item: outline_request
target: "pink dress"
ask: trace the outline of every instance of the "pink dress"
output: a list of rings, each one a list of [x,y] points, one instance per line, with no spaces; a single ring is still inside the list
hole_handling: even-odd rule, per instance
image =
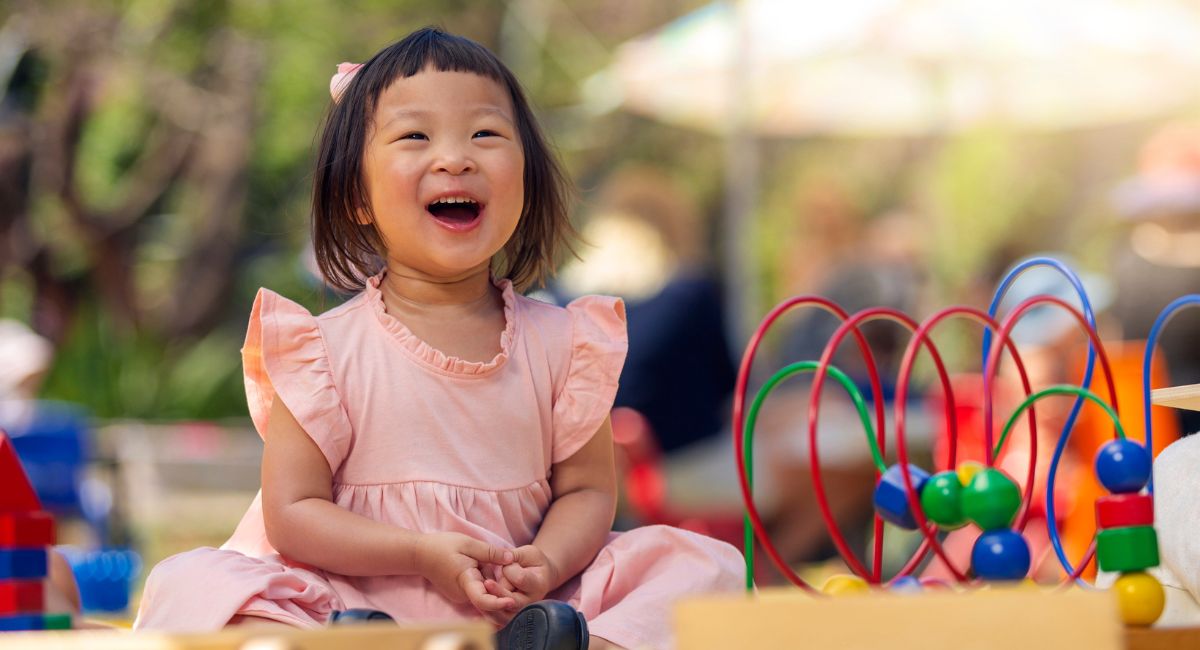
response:
[[[623,304],[615,298],[588,296],[560,309],[516,294],[507,280],[496,282],[503,294],[505,323],[499,355],[484,364],[449,357],[419,339],[385,311],[376,276],[356,298],[318,317],[273,292],[261,289],[253,307],[243,354],[248,406],[258,432],[265,433],[272,400],[281,398],[322,451],[333,472],[333,499],[338,505],[366,517],[418,531],[458,531],[503,548],[531,543],[553,498],[548,481],[552,465],[580,450],[609,414],[627,347]],[[303,627],[323,626],[331,610],[364,607],[385,611],[398,621],[435,621],[479,617],[471,606],[448,603],[420,576],[349,577],[294,563],[274,551],[265,536],[260,492],[230,539],[219,549],[201,548],[164,559],[148,576],[135,628],[181,631],[217,630],[239,613],[263,617]],[[586,616],[592,633],[625,647],[670,646],[670,606],[680,596],[741,589],[744,573],[742,556],[732,546],[704,536],[664,526],[651,526],[613,535],[589,568],[548,596],[569,602]]]

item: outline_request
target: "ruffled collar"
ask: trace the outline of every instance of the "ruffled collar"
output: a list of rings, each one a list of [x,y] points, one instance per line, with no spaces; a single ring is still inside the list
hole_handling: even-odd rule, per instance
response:
[[[505,363],[510,354],[516,330],[515,306],[516,297],[510,280],[492,278],[493,284],[501,290],[504,305],[503,310],[505,326],[500,339],[500,351],[492,360],[485,362],[468,361],[448,355],[430,345],[418,337],[399,320],[387,312],[380,287],[385,271],[368,278],[364,290],[366,300],[374,312],[380,324],[401,344],[402,348],[418,361],[441,372],[457,375],[485,375],[497,369]]]

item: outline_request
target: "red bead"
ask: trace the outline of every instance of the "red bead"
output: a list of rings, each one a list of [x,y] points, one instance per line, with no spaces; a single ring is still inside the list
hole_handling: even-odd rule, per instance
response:
[[[55,544],[55,523],[53,518],[49,513],[42,511],[35,511],[26,513],[12,512],[0,512],[0,548],[48,546]]]
[[[1098,529],[1105,529],[1135,526],[1150,526],[1154,523],[1153,495],[1128,493],[1101,497],[1096,500],[1096,520]]]
[[[41,580],[5,580],[0,582],[0,615],[42,611],[44,607],[44,588]]]

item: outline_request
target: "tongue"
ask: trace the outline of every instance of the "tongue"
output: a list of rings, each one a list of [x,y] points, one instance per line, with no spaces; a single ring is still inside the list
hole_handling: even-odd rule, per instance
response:
[[[447,221],[456,222],[468,222],[474,219],[477,215],[477,211],[463,204],[441,204],[432,207],[430,211],[436,218]]]

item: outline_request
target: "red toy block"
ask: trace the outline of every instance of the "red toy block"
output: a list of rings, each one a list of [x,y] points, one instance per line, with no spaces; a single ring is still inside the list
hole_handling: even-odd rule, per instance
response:
[[[25,612],[40,612],[44,610],[44,586],[41,580],[7,580],[0,582],[0,615],[13,614]]]
[[[1096,500],[1096,514],[1097,528],[1101,530],[1124,527],[1143,526],[1152,526],[1154,521],[1153,496],[1148,494],[1125,493],[1101,497]]]
[[[55,521],[49,513],[42,511],[34,511],[25,513],[11,512],[0,512],[0,548],[11,547],[24,547],[49,546],[55,544]]]
[[[9,439],[4,432],[0,430],[0,512],[25,512],[42,510],[42,506],[33,489]]]

